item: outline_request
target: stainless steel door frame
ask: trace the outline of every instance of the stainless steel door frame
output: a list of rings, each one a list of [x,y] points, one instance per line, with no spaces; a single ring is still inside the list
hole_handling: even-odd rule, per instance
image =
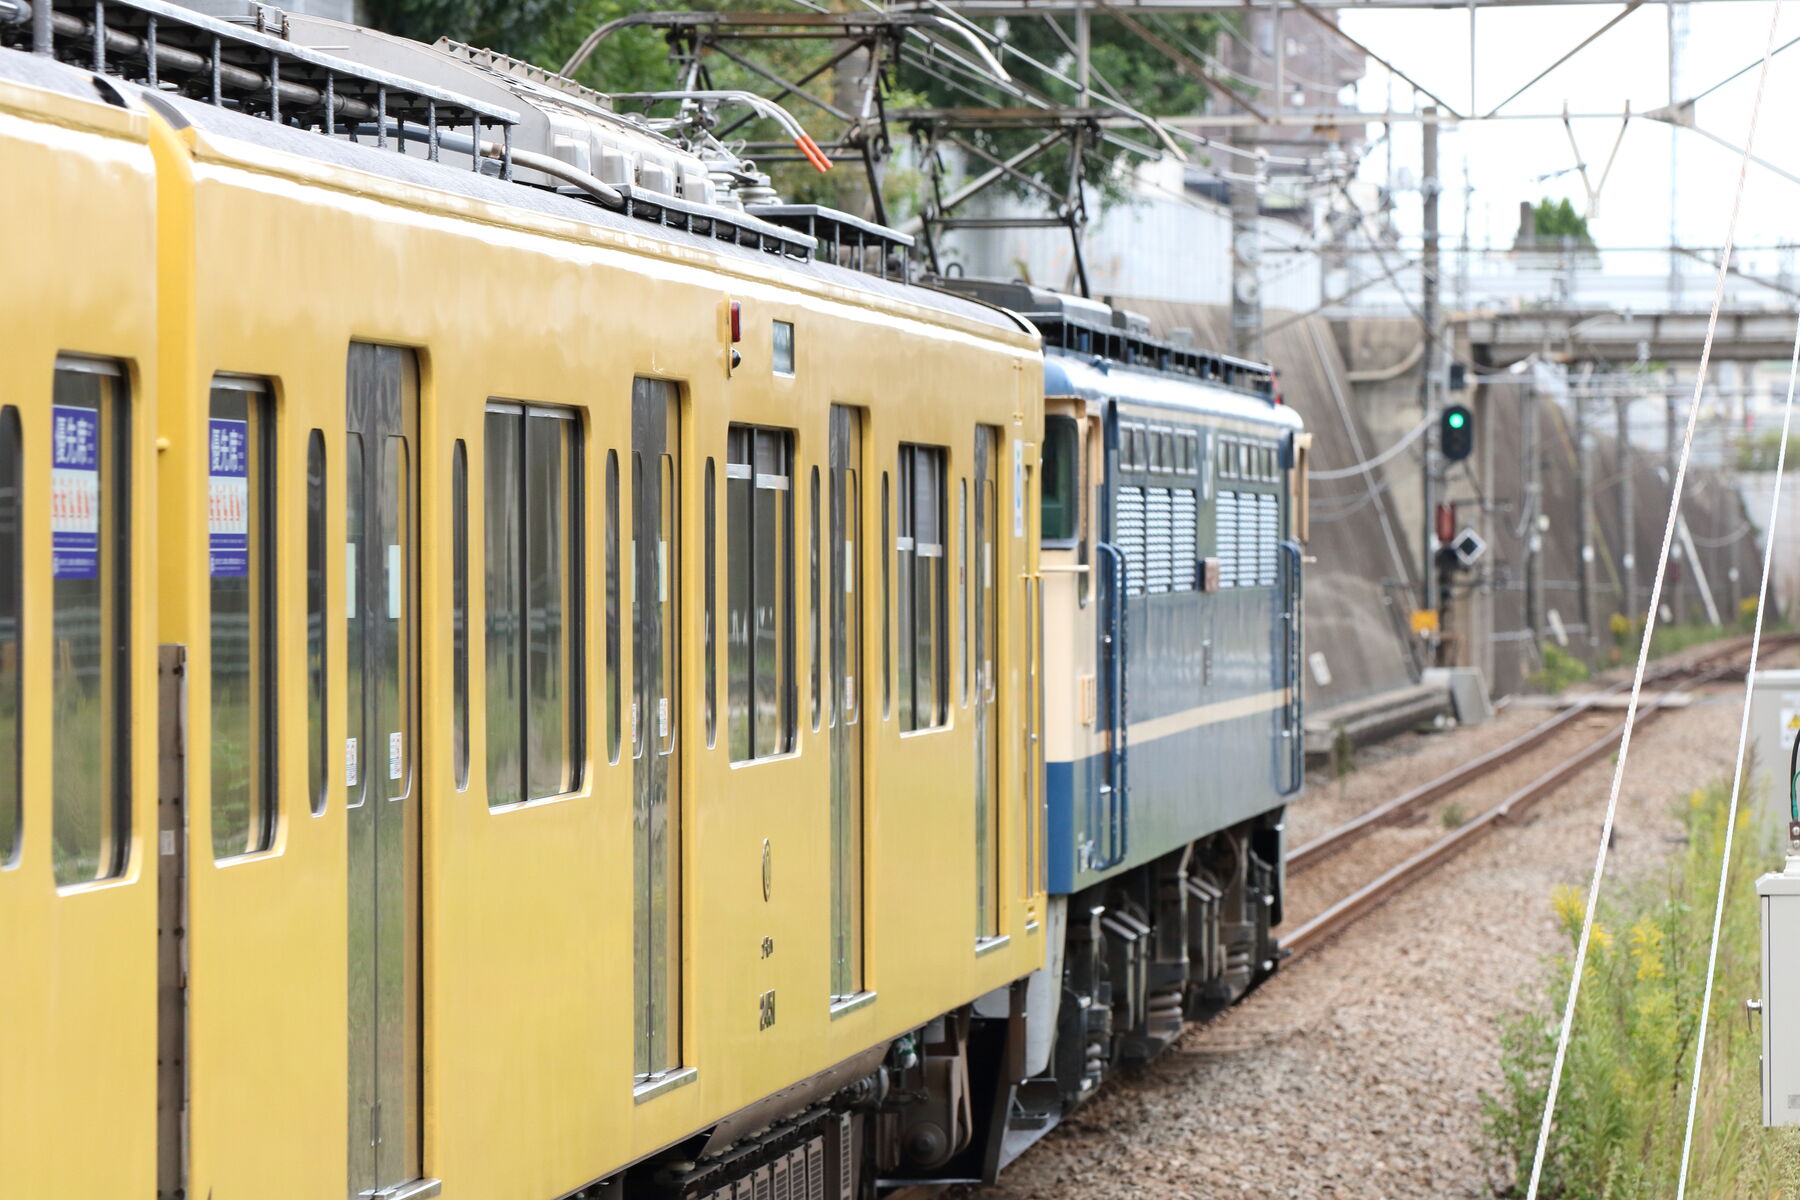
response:
[[[681,980],[682,906],[679,737],[681,728],[679,630],[680,496],[679,388],[672,382],[639,378],[633,384],[631,478],[633,681],[630,728],[634,794],[634,967],[636,1046],[634,1073],[640,1085],[681,1067]]]
[[[391,1194],[418,1179],[422,1168],[420,943],[420,796],[417,737],[418,689],[418,372],[411,350],[353,343],[348,356],[345,453],[347,689],[345,767],[348,850],[349,1060],[350,1078],[349,1193],[352,1197]]]
[[[862,561],[861,484],[862,448],[860,412],[847,406],[833,405],[829,416],[829,656],[831,685],[826,699],[832,784],[831,803],[831,990],[834,1001],[846,1000],[863,990],[862,950],[863,880],[863,760],[861,707],[863,624],[859,582]]]
[[[977,561],[973,608],[975,660],[977,665],[973,711],[976,740],[975,771],[975,843],[977,883],[977,939],[991,938],[999,934],[999,734],[997,714],[999,572],[997,470],[999,430],[978,424],[974,441],[975,541]]]

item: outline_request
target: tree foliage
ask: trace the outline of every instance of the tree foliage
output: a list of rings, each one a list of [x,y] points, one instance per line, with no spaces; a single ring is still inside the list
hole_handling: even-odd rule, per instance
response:
[[[443,36],[507,53],[554,69],[560,67],[594,28],[619,17],[660,7],[644,0],[365,0],[365,18],[375,28],[427,42]],[[1207,111],[1207,89],[1101,8],[1091,17],[1090,58],[1094,90],[1150,115],[1192,115]],[[1021,54],[1073,79],[1076,71],[1073,23],[1064,21],[1060,37],[1044,18],[989,21],[985,28],[1019,53],[999,55],[1014,78],[1056,106],[1078,106],[1077,88],[1031,66]],[[608,38],[577,73],[579,81],[606,93],[664,89],[678,84],[662,34],[652,29],[625,29]],[[889,109],[1020,106],[996,87],[958,76],[955,70],[904,64],[889,73]],[[1122,191],[1122,175],[1112,168],[1140,160],[1123,142],[1156,149],[1155,139],[1144,130],[1112,129],[1107,140],[1087,150],[1089,177],[1109,200]],[[1151,15],[1139,17],[1191,62],[1215,50],[1224,23],[1214,15]],[[856,163],[848,162],[825,177],[802,167],[772,170],[778,187],[795,200],[834,203],[846,189],[855,196]],[[830,47],[773,40],[750,51],[766,67],[791,78],[804,74]],[[769,81],[716,55],[706,62],[715,87],[771,93]],[[1061,147],[1033,159],[1022,171],[1057,194],[1065,189],[1070,165]],[[916,210],[923,178],[917,171],[892,171],[883,187],[892,213]],[[1006,158],[1042,135],[1029,130],[971,132],[969,139],[988,152]],[[819,142],[828,144],[842,133],[841,123],[816,108],[790,100],[790,107]],[[698,0],[693,9],[794,11],[784,0]],[[1006,185],[1016,196],[1044,199],[1036,190],[1014,179]],[[834,84],[828,75],[809,85],[829,97]],[[772,125],[757,124],[757,136],[775,137]]]
[[[1151,116],[1197,115],[1210,109],[1208,89],[1158,49],[1146,43],[1136,30],[1100,9],[1091,17],[1089,45],[1091,108],[1106,109],[1102,97]],[[1017,54],[1000,53],[1001,60],[1017,81],[1039,92],[1052,106],[1081,107],[1082,99],[1074,82],[1078,69],[1073,22],[1047,16],[990,21],[987,28]],[[1141,128],[1107,129],[1108,139],[1086,150],[1088,179],[1099,188],[1102,203],[1115,201],[1123,195],[1125,171],[1144,157],[1123,143],[1137,144],[1152,154],[1160,151],[1155,137]],[[1197,69],[1201,56],[1214,54],[1225,22],[1209,14],[1162,15],[1140,11],[1133,17]],[[985,102],[1001,107],[1020,107],[996,89],[912,68],[903,71],[900,78],[935,108],[979,107]],[[1032,130],[974,131],[968,139],[1002,160],[1027,148],[1043,134]],[[1024,172],[1057,194],[1066,189],[1070,166],[1066,150],[1060,146],[1032,160]],[[1020,198],[1043,200],[1041,193],[1021,182],[1008,180],[1006,189]],[[1027,60],[1042,64],[1056,74],[1033,67]]]
[[[1594,245],[1585,217],[1577,213],[1569,199],[1564,198],[1559,202],[1545,197],[1534,208],[1534,227],[1539,241],[1567,238],[1573,239],[1576,244],[1584,246]]]

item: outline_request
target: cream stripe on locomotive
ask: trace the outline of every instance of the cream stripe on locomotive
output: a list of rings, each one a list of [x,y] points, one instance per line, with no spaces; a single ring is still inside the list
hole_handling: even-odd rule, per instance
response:
[[[1200,706],[1184,711],[1130,724],[1128,730],[1128,745],[1139,746],[1150,741],[1247,716],[1272,711],[1288,703],[1292,696],[1292,688],[1287,688]]]

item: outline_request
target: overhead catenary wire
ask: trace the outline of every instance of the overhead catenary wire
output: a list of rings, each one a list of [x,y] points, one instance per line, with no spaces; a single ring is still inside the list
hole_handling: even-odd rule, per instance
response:
[[[1420,421],[1390,447],[1371,458],[1347,467],[1327,470],[1312,470],[1307,473],[1311,481],[1329,481],[1353,477],[1380,466],[1400,454],[1429,429],[1432,422],[1431,417]]]
[[[1693,394],[1688,413],[1636,667],[1586,903],[1536,1145],[1526,1200],[1537,1200],[1592,933],[1597,904],[1640,701],[1651,641],[1655,630],[1690,457],[1703,387],[1710,361],[1747,174],[1783,0],[1776,0],[1772,16],[1735,191]]]
[[[1800,377],[1800,319],[1796,320],[1795,340],[1784,407],[1782,435],[1773,484],[1758,597],[1733,778],[1729,797],[1720,871],[1708,951],[1707,967],[1701,995],[1702,1003],[1689,1095],[1676,1200],[1684,1200],[1689,1170],[1693,1134],[1705,1052],[1724,907],[1726,901],[1737,815],[1744,773],[1753,692],[1763,630],[1776,540],[1773,535],[1779,514],[1783,478],[1797,382]],[[1790,813],[1800,813],[1794,794],[1794,767],[1791,761],[1789,775]],[[1795,740],[1795,753],[1800,755],[1800,737]]]

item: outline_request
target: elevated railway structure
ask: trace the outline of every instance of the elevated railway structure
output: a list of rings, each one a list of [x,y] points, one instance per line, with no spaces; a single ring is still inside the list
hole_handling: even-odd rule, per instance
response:
[[[1576,307],[1535,309],[1464,315],[1459,321],[1476,361],[1505,367],[1537,355],[1555,360],[1618,364],[1642,361],[1698,361],[1707,334],[1708,314],[1703,311],[1663,311],[1641,312]],[[1713,359],[1755,361],[1784,358],[1792,351],[1793,313],[1776,308],[1731,308],[1721,310],[1712,346]]]

